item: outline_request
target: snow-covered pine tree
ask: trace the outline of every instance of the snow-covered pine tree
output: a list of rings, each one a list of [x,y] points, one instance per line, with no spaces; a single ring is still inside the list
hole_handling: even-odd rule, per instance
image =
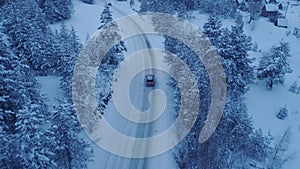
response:
[[[54,167],[54,163],[48,159],[52,154],[48,147],[42,144],[42,142],[50,138],[44,136],[44,131],[42,127],[45,115],[47,114],[46,107],[38,93],[36,80],[32,76],[31,71],[27,65],[20,59],[14,55],[10,48],[9,38],[4,34],[0,33],[2,38],[0,40],[0,80],[1,85],[0,90],[0,121],[1,129],[0,140],[2,146],[0,156],[0,168],[41,168]]]
[[[280,108],[276,115],[277,118],[281,120],[284,120],[288,115],[288,110],[286,104],[285,106]]]
[[[46,18],[50,23],[54,23],[68,19],[71,17],[72,7],[72,1],[70,0],[45,0],[42,6],[43,11],[45,14]]]
[[[207,112],[210,99],[209,95],[210,93],[209,82],[206,70],[203,64],[199,58],[191,49],[186,46],[181,42],[169,37],[165,37],[164,45],[166,50],[174,54],[186,63],[193,73],[196,81],[198,82],[198,86],[200,91],[200,96],[201,100],[200,104],[200,110],[198,118],[193,128],[186,138],[182,141],[175,151],[175,156],[177,164],[181,168],[194,168],[200,165],[201,161],[199,161],[200,154],[199,148],[198,137],[205,118]],[[192,80],[187,77],[183,68],[181,64],[176,64],[173,57],[165,56],[165,62],[171,66],[171,71],[174,76],[178,77],[181,82],[188,84]],[[175,103],[174,110],[177,110],[175,114],[179,113],[181,100],[180,94],[181,94],[175,81],[171,79],[171,81],[169,84],[173,89],[175,93],[174,96]],[[184,101],[192,103],[195,102],[194,98],[187,97],[190,99]],[[179,127],[178,132],[184,127],[183,123],[182,126],[177,126]],[[183,120],[188,120],[187,118]]]
[[[166,0],[162,1],[156,0],[141,0],[141,5],[140,12],[161,12],[165,13],[174,14],[175,10],[175,4],[182,4],[182,1],[176,0]]]
[[[204,32],[208,32],[208,37],[212,39],[212,43],[217,49],[219,53],[226,71],[226,75],[230,82],[228,86],[229,91],[227,97],[228,97],[223,117],[217,129],[209,140],[202,144],[198,143],[199,132],[205,120],[205,116],[208,111],[208,107],[210,99],[209,82],[207,79],[207,72],[203,71],[203,66],[201,62],[189,49],[179,42],[167,37],[165,41],[165,49],[175,54],[183,60],[190,68],[199,80],[199,84],[201,99],[201,104],[199,116],[193,128],[188,135],[175,150],[176,161],[180,168],[205,168],[213,169],[218,168],[249,168],[250,164],[242,162],[249,160],[258,162],[263,161],[267,157],[268,153],[267,149],[268,145],[265,138],[257,136],[251,125],[251,120],[247,113],[247,110],[243,95],[248,91],[248,84],[252,82],[254,78],[252,64],[253,60],[249,58],[248,51],[252,49],[251,39],[243,33],[243,24],[240,17],[236,19],[236,24],[231,30],[227,29],[221,29],[221,24],[218,20],[211,17],[210,20],[211,23],[206,24]],[[181,73],[174,63],[171,59],[166,58],[167,62],[173,66],[177,73]],[[260,155],[255,156],[248,152],[255,152],[254,147],[260,149]],[[258,147],[254,145],[258,143],[260,143]],[[174,82],[170,85],[175,86]],[[178,95],[175,99],[178,100]]]
[[[250,18],[249,23],[253,21],[258,19],[258,18],[261,14],[262,10],[263,2],[262,0],[248,0],[247,5],[247,10],[250,14]]]
[[[269,54],[265,54],[261,60],[257,71],[257,75],[258,79],[267,81],[266,82],[266,87],[272,91],[273,85],[282,84],[284,83],[284,77],[286,73],[290,73],[293,71],[292,70],[288,62],[288,58],[292,56],[289,53],[290,49],[289,48],[289,44],[284,42],[280,42],[279,46],[273,46]]]
[[[43,123],[46,118],[47,110],[37,90],[37,83],[32,74],[32,70],[40,69],[44,69],[43,66],[48,63],[48,57],[45,63],[44,57],[37,57],[47,55],[53,51],[56,55],[66,52],[62,47],[59,51],[53,49],[59,49],[63,45],[59,45],[55,40],[52,51],[50,34],[47,34],[48,28],[44,21],[39,21],[40,12],[36,7],[36,1],[32,0],[18,1],[13,0],[8,2],[1,8],[0,13],[1,20],[4,26],[0,28],[1,35],[0,44],[0,80],[1,84],[0,91],[0,123],[1,127],[0,142],[3,146],[0,150],[0,168],[57,168],[59,163],[64,163],[64,159],[56,158],[56,153],[62,153],[54,151],[56,146],[54,136],[59,137],[53,128],[48,129]],[[87,151],[83,151],[88,145],[84,140],[74,135],[73,138],[77,137],[78,149],[72,151],[72,156],[81,158],[74,158],[75,162],[71,162],[74,168],[86,168],[86,160],[90,157],[89,150],[85,157]],[[72,39],[76,39],[74,30],[69,33],[69,45],[68,52],[73,53],[78,52],[79,48],[76,47],[77,43],[73,43]],[[56,65],[55,59],[51,58],[51,64]],[[56,120],[51,120],[50,123],[55,124]],[[8,35],[3,34],[2,31]]]
[[[106,106],[111,98],[112,91],[111,90],[111,84],[113,77],[113,75],[115,71],[119,65],[124,59],[124,52],[127,50],[124,42],[122,41],[121,41],[114,46],[113,46],[103,59],[98,70],[96,81],[96,93],[98,97],[99,95],[99,107],[101,114],[105,110]]]
[[[54,161],[50,160],[54,155],[52,148],[43,144],[43,143],[48,140],[52,137],[46,137],[45,132],[43,128],[44,120],[46,119],[45,116],[47,109],[44,104],[42,102],[35,104],[31,104],[24,106],[24,108],[17,113],[16,132],[13,138],[15,142],[17,149],[16,158],[19,159],[17,163],[24,168],[48,168],[57,167]]]
[[[207,0],[183,0],[185,1],[179,0],[166,0],[162,1],[156,0],[141,0],[141,5],[140,12],[161,12],[171,14],[178,14],[178,16],[184,16],[185,13],[191,11],[197,10],[201,10],[201,12],[204,12],[210,15],[213,15],[221,17],[234,17],[237,9],[237,4],[235,0],[219,0],[215,1]]]
[[[6,3],[1,9],[1,16],[3,20],[3,25],[4,31],[11,39],[13,51],[15,54],[17,56],[25,62],[38,74],[42,74],[44,75],[48,73],[52,70],[53,64],[54,53],[51,52],[55,50],[53,45],[53,34],[45,19],[45,17],[38,6],[37,1],[32,0],[17,1],[13,0]]]
[[[254,77],[254,69],[252,65],[254,59],[250,58],[248,52],[252,50],[252,45],[251,38],[243,33],[243,23],[241,15],[237,15],[236,18],[235,25],[231,29],[229,33],[227,39],[228,37],[226,44],[222,43],[221,47],[219,47],[219,53],[223,60],[223,64],[225,68],[226,75],[228,88],[228,91],[231,95],[240,96],[246,93],[249,89],[249,84],[253,83]],[[225,33],[223,37],[225,39],[227,34]],[[236,99],[234,96],[232,99]]]
[[[218,141],[222,142],[221,147],[227,151],[228,158],[227,159],[227,165],[226,163],[227,168],[249,168],[249,164],[244,161],[264,161],[268,155],[268,151],[264,150],[269,146],[266,144],[264,144],[264,137],[259,137],[255,135],[255,131],[252,125],[251,119],[248,114],[246,105],[244,97],[239,99],[241,100],[236,101],[228,100],[223,114],[223,118],[218,132],[218,138],[214,139],[221,139]],[[254,147],[255,149],[256,144],[266,146],[262,149],[258,149],[260,151],[256,152],[261,154],[254,156],[248,152],[255,152]],[[255,138],[259,140],[255,140]],[[218,157],[222,157],[221,155]]]
[[[17,57],[13,55],[12,51],[9,48],[10,44],[8,42],[7,36],[1,32],[0,35],[0,85],[1,83],[0,90],[0,118],[1,132],[2,134],[6,132],[10,133],[13,132],[14,128],[15,118],[16,113],[20,107],[14,103],[18,102],[17,98],[12,99],[12,96],[18,96],[18,89],[16,88],[18,85],[18,76],[16,72],[19,63]]]
[[[60,54],[58,59],[57,62],[58,62],[57,66],[57,70],[61,75],[65,74],[63,73],[68,71],[65,70],[68,69],[69,64],[67,63],[70,58],[72,57],[72,53],[70,49],[71,48],[70,41],[70,31],[68,30],[67,29],[64,23],[62,23],[60,27],[59,31],[56,31],[56,38],[60,43],[58,47],[59,54]]]
[[[216,16],[210,15],[207,23],[204,24],[203,28],[203,32],[209,39],[211,43],[217,47],[219,46],[218,41],[218,37],[219,39],[222,31],[221,29],[222,25],[220,18],[219,18]]]
[[[109,5],[105,5],[103,10],[100,16],[100,26],[97,28],[100,29],[105,25],[111,22],[112,22],[113,18],[112,17],[112,10],[111,12],[110,7]]]
[[[61,80],[61,85],[62,91],[63,91],[66,98],[71,99],[71,84],[73,73],[73,71],[77,57],[82,46],[79,42],[79,39],[74,28],[70,29],[72,30],[67,30],[66,25],[62,24],[59,32],[56,34],[56,38],[59,44],[57,45],[59,57],[57,61],[57,73],[63,77]]]
[[[249,88],[249,84],[253,83],[254,77],[254,69],[252,65],[254,59],[249,58],[248,52],[253,49],[252,48],[251,38],[245,35],[243,31],[243,22],[241,16],[237,15],[235,23],[236,23],[230,30],[221,28],[221,23],[216,19],[210,18],[208,23],[204,27],[204,33],[206,33],[214,46],[216,47],[219,54],[225,70],[227,80],[228,90],[232,97],[232,100],[236,96],[240,96],[246,93]]]
[[[53,23],[57,22],[58,18],[55,16],[59,15],[56,13],[59,13],[56,8],[54,4],[54,1],[52,0],[45,0],[41,6],[45,15],[46,19],[50,22],[48,23]]]
[[[127,51],[124,41],[120,41],[110,49],[106,55],[104,57],[101,63],[96,76],[96,96],[98,97],[99,103],[99,110],[102,114],[103,113],[108,103],[111,98],[112,91],[111,90],[111,84],[114,72],[122,61],[124,60],[124,52]],[[97,29],[100,29],[105,25],[109,23],[113,20],[112,15],[112,13],[110,9],[110,5],[105,5],[105,7],[100,17],[100,27]],[[117,31],[112,29],[111,31],[113,32]]]
[[[213,15],[218,16],[223,18],[230,17],[234,17],[236,13],[237,8],[237,4],[235,0],[214,0],[216,1],[208,0],[197,0],[198,8],[207,13],[211,15]]]
[[[290,85],[289,92],[291,92],[296,94],[300,94],[300,84],[299,86],[296,80],[291,86]]]
[[[55,155],[50,159],[57,164],[57,168],[61,169],[70,168],[78,169],[87,168],[87,162],[91,160],[92,156],[92,149],[90,145],[79,135],[82,129],[78,120],[76,116],[74,107],[71,103],[63,102],[56,106],[52,115],[52,119],[53,123],[49,129],[49,135],[53,134],[52,137],[53,137],[52,150]]]

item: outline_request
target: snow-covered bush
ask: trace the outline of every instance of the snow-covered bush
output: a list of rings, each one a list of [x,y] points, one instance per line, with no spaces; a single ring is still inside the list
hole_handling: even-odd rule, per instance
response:
[[[289,92],[297,94],[300,94],[300,84],[299,86],[296,80],[290,87],[289,90]]]
[[[285,104],[285,106],[280,108],[276,115],[277,118],[281,120],[284,120],[288,115],[288,110],[286,106]]]

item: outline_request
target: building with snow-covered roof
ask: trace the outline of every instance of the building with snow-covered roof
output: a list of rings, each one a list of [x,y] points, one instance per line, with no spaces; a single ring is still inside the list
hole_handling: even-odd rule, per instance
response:
[[[273,22],[277,22],[276,21],[278,14],[279,9],[278,4],[273,4],[274,3],[270,4],[265,4],[265,5],[262,10],[261,16],[271,18],[269,19]]]
[[[268,3],[270,4],[266,4],[265,7],[266,12],[278,12],[279,9],[278,4]]]
[[[297,37],[298,38],[300,38],[300,28],[294,28],[293,35]]]
[[[285,18],[277,18],[277,20],[275,24],[276,26],[286,28],[288,27],[288,20]]]

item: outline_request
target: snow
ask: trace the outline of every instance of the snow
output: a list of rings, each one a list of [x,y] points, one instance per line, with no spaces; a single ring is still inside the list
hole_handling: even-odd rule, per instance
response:
[[[283,18],[278,18],[277,21],[277,26],[282,27],[288,27],[288,20]]]
[[[266,4],[265,7],[267,12],[277,12],[278,10],[278,5],[276,4]]]
[[[240,4],[244,2],[244,0],[238,0],[236,1]]]
[[[157,120],[148,124],[141,124],[132,122],[120,115],[114,103],[115,102],[110,102],[105,112],[104,113],[104,117],[113,128],[119,132],[127,136],[134,137],[147,137],[157,135],[161,133],[167,129],[172,123],[172,102],[168,101],[164,111]],[[112,167],[119,168],[141,168],[141,164],[141,163],[145,163],[147,167],[145,168],[161,168],[161,166],[168,168],[176,168],[176,167],[172,158],[172,151],[168,151],[160,155],[144,159],[131,159],[117,156],[109,153],[100,148],[96,149],[99,159],[105,159],[100,161],[95,160],[95,163],[91,164],[90,168],[96,166],[100,168],[108,168]],[[141,111],[148,109],[150,105],[148,103],[144,103],[144,99],[147,99],[149,94],[153,91],[151,87],[145,87],[144,82],[144,77],[145,71],[143,71],[134,76],[132,82],[131,80],[130,73],[126,72],[132,70],[132,65],[137,65],[135,67],[139,67],[141,64],[128,64],[135,60],[140,63],[144,59],[137,59],[130,56],[123,62],[119,69],[122,70],[127,70],[125,71],[119,71],[123,76],[119,76],[131,82],[128,91],[122,92],[120,93],[124,95],[130,98],[131,101],[135,108]],[[155,88],[165,92],[167,98],[172,98],[172,92],[166,84],[168,79],[166,74],[159,71],[155,73],[158,80]],[[124,90],[126,87],[119,86],[124,82],[119,78],[118,81],[114,83],[115,88],[120,88]],[[134,151],[134,149],[129,149],[130,145],[128,144],[124,151]],[[120,146],[119,139],[115,144],[115,146]],[[145,127],[150,133],[149,136],[144,130]],[[126,106],[126,102],[121,102],[122,106]],[[161,140],[161,145],[165,141],[169,140]],[[162,100],[157,98],[154,101]],[[155,97],[159,97],[159,95],[155,94]],[[158,62],[162,62],[161,58]],[[155,149],[155,147],[151,147],[151,149]],[[147,129],[147,126],[151,128]],[[143,149],[140,146],[139,149]],[[140,167],[133,167],[135,166],[140,166]],[[129,96],[127,96],[128,92]],[[118,75],[115,76],[119,77]],[[157,103],[153,104],[156,105]]]
[[[300,59],[299,55],[300,51],[300,40],[291,34],[295,28],[300,28],[300,6],[298,2],[294,1],[290,1],[291,3],[288,9],[286,17],[289,27],[285,29],[277,27],[266,18],[261,17],[257,20],[248,24],[248,19],[245,19],[245,28],[244,26],[245,33],[252,37],[253,42],[258,44],[258,51],[249,53],[251,57],[256,58],[255,64],[257,65],[264,52],[267,52],[273,45],[283,41],[289,42],[291,49],[289,63],[293,69],[293,73],[286,75],[285,84],[281,86],[275,86],[272,91],[268,91],[262,81],[258,81],[252,85],[250,90],[246,97],[249,113],[253,119],[254,126],[263,130],[265,134],[271,133],[275,138],[274,142],[278,140],[282,134],[287,128],[291,127],[291,140],[287,154],[296,152],[299,154],[284,169],[292,169],[299,168],[300,164],[300,112],[300,106],[299,104],[300,96],[292,93],[287,90],[294,81],[300,82]],[[94,5],[85,4],[78,0],[73,0],[74,12],[70,20],[65,21],[65,25],[70,28],[74,27],[82,43],[86,40],[87,34],[91,35],[98,29],[100,14],[105,3],[104,1],[96,0]],[[132,162],[137,160],[128,159],[113,155],[100,148],[94,143],[92,143],[95,151],[95,158],[94,162],[89,163],[89,168],[124,168]],[[117,130],[131,136],[135,136],[137,132],[137,128],[134,124],[126,123],[126,119],[118,113],[113,103],[110,102],[104,116],[113,126]],[[38,81],[42,84],[41,92],[48,96],[47,104],[51,105],[55,104],[59,83],[59,77],[37,77]],[[166,153],[147,160],[149,168],[175,168],[175,163],[172,157],[172,150]],[[122,2],[110,1],[112,4],[113,15],[114,19],[130,14],[134,13],[130,6],[129,2]],[[190,21],[201,28],[207,20],[208,16],[203,14],[193,13],[193,17]],[[127,55],[131,52],[145,48],[144,46],[135,45],[140,41],[137,37],[137,42],[130,40],[124,40],[129,49]],[[289,111],[288,117],[284,120],[279,120],[276,116],[276,112],[286,104]],[[278,6],[273,4],[266,4],[266,11],[278,11]],[[223,21],[223,27],[229,27],[234,23],[234,19],[228,19]],[[153,132],[160,132],[168,126],[157,126],[153,128]],[[161,44],[161,38],[148,37],[147,39],[154,39],[154,45]],[[167,88],[162,88],[169,99],[171,91]],[[51,26],[54,29],[59,29],[60,24],[55,24]],[[138,2],[132,8],[138,9]],[[135,79],[142,78],[142,76],[136,76]],[[243,14],[245,18],[249,17],[247,14]],[[168,120],[165,125],[171,122]],[[167,110],[171,108],[167,105]],[[132,103],[138,105],[137,103]]]
[[[298,38],[300,38],[300,29],[299,28],[295,28],[293,32],[293,35],[297,37]]]
[[[245,32],[252,37],[253,42],[258,44],[258,52],[252,52],[250,55],[256,59],[256,65],[265,51],[268,52],[272,45],[277,44],[281,41],[289,42],[290,46],[290,54],[293,56],[288,60],[294,72],[286,75],[285,84],[281,86],[275,86],[272,91],[268,91],[265,86],[265,82],[257,81],[256,84],[251,85],[251,89],[246,98],[247,99],[248,113],[252,116],[254,125],[257,128],[261,128],[267,135],[269,131],[275,138],[274,142],[278,141],[278,140],[285,130],[291,127],[291,135],[289,149],[287,154],[297,153],[294,159],[289,162],[285,169],[294,169],[300,167],[300,113],[299,115],[300,107],[299,103],[300,99],[300,95],[289,92],[289,88],[294,81],[300,82],[299,76],[300,74],[300,59],[299,55],[300,51],[300,40],[292,35],[293,29],[300,24],[300,6],[290,6],[288,10],[286,18],[289,23],[288,29],[286,29],[274,26],[274,24],[269,22],[266,18],[259,18],[259,20],[254,22],[255,26],[254,30],[252,24],[245,24]],[[289,113],[288,117],[284,120],[280,120],[276,118],[276,112],[285,105],[287,106]]]
[[[62,92],[60,88],[60,81],[61,77],[57,76],[36,76],[35,78],[40,86],[40,93],[44,99],[43,99],[45,103],[48,107],[48,111],[50,112],[54,110],[54,106],[58,105],[59,103],[59,99],[62,99]],[[50,124],[46,122],[43,126],[44,129],[46,129],[50,127]]]
[[[44,100],[45,102],[48,106],[49,111],[52,111],[54,105],[58,105],[58,99],[62,99],[61,94],[62,94],[60,88],[60,81],[61,77],[57,76],[38,76],[36,77],[35,77],[38,83],[41,85],[40,92],[45,98]]]
[[[96,32],[100,24],[100,15],[103,9],[104,9],[104,5],[106,4],[104,0],[95,0],[95,3],[92,5],[81,2],[83,1],[78,0],[74,0],[73,2],[72,0],[73,6],[73,13],[71,19],[64,21],[64,23],[70,30],[73,26],[77,32],[78,37],[79,35],[80,42],[84,44],[88,36],[90,36],[95,32]],[[129,4],[129,2],[106,1],[111,3],[112,4],[111,9],[113,12],[112,14],[114,19],[116,19],[129,14],[133,14],[134,12],[131,8]],[[58,31],[62,23],[52,24],[51,27],[53,30],[57,29]]]
[[[141,4],[140,1],[134,0],[133,1],[132,9],[136,11],[139,11],[140,9]]]
[[[300,28],[300,3],[295,1],[290,3],[298,5],[289,5],[286,18],[289,27],[287,29],[276,26],[266,18],[261,17],[257,20],[248,24],[250,14],[241,12],[243,16],[245,33],[251,37],[254,44],[258,44],[258,52],[253,51],[249,52],[250,57],[256,58],[254,65],[258,65],[260,59],[266,51],[267,53],[271,47],[281,41],[288,42],[290,46],[290,54],[293,56],[288,60],[294,72],[285,76],[285,84],[281,86],[275,86],[272,91],[267,90],[263,81],[258,81],[254,83],[246,96],[246,100],[249,114],[252,117],[255,129],[261,128],[267,136],[269,132],[274,138],[273,144],[280,139],[282,135],[289,127],[291,128],[290,145],[289,144],[287,155],[296,153],[295,157],[285,166],[285,169],[292,169],[299,168],[300,164],[300,103],[299,105],[300,95],[289,92],[289,87],[296,81],[300,82],[300,59],[299,55],[300,51],[300,39],[293,35],[294,28]],[[204,14],[199,14],[198,12],[194,12],[190,21],[202,29],[203,26],[207,21],[208,16]],[[286,104],[288,111],[288,117],[284,120],[279,120],[276,116],[277,111]],[[222,22],[224,28],[230,28],[234,23],[234,19],[224,19]],[[268,4],[270,8],[269,10],[277,10],[278,9],[277,5],[272,4]]]
[[[165,168],[177,168],[171,150],[158,156],[138,159],[132,159],[118,156],[110,153],[101,148],[94,142],[91,141],[87,135],[83,134],[85,138],[89,140],[92,144],[95,156],[93,162],[88,163],[88,167],[92,169],[97,168],[141,168],[144,164],[148,168],[161,168],[162,166]],[[173,107],[170,103],[166,103],[165,112],[162,113],[154,123],[150,123],[150,125],[139,124],[131,122],[120,115],[113,102],[110,102],[104,113],[104,117],[109,123],[115,129],[119,132],[132,137],[146,137],[158,134],[162,132],[172,124],[172,118],[171,110]],[[100,15],[103,9],[104,9],[105,1],[96,0],[94,5],[91,5],[83,3],[79,0],[73,0],[73,7],[74,11],[71,19],[64,22],[67,28],[75,27],[81,43],[85,42],[87,35],[93,35],[99,26]],[[152,47],[162,48],[162,37],[151,35],[145,36],[138,36],[124,40],[128,50],[125,54],[126,57],[130,58],[130,54],[139,50],[149,48],[145,40],[149,40]],[[131,98],[130,100],[133,104],[139,110],[147,109],[149,105],[147,104],[141,107],[140,100],[148,100],[148,94],[154,93],[156,98],[157,92],[144,87],[144,85],[133,86],[131,81],[130,86],[129,94]],[[116,19],[129,14],[135,13],[131,7],[129,2],[119,2],[110,0],[111,7],[113,18]],[[156,79],[161,79],[162,88],[159,89],[161,94],[165,93],[168,98],[172,98],[171,94],[173,93],[165,83],[168,79],[164,73],[157,73]],[[141,98],[135,95],[137,90],[143,91],[146,90],[150,90]],[[134,77],[133,81],[139,80],[145,76],[142,74]],[[61,23],[57,24],[51,25],[52,29],[59,29]],[[139,9],[139,3],[136,1],[133,7],[135,9]],[[116,140],[110,140],[110,142],[115,142],[116,146],[120,146]],[[125,76],[121,77],[126,79],[127,77],[125,71]],[[127,148],[127,151],[135,151]],[[136,66],[140,66],[142,64],[135,64]],[[168,140],[161,140],[163,142]]]

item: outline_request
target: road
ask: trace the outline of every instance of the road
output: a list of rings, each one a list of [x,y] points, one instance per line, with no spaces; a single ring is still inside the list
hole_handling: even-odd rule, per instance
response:
[[[173,93],[172,92],[167,85],[169,78],[167,74],[161,71],[153,69],[148,69],[141,72],[132,80],[128,93],[131,102],[137,110],[144,111],[150,108],[149,106],[156,106],[155,102],[159,101],[157,96],[154,94],[150,101],[149,98],[149,93],[155,88],[163,90],[168,98],[172,98]],[[128,120],[121,116],[113,103],[107,106],[110,112],[105,113],[104,116],[112,126],[116,128],[116,130],[130,137],[147,138],[160,133],[170,126],[174,118],[171,112],[173,106],[172,99],[168,99],[169,101],[166,106],[166,109],[161,117],[156,121],[149,123],[135,123]],[[169,168],[173,163],[173,156],[171,151],[168,152],[159,156],[148,158],[130,158],[122,157],[103,151],[102,153],[101,164],[96,168],[105,169],[128,169]],[[161,60],[156,60],[152,50],[151,40],[145,35],[132,37],[124,41],[128,49],[128,54],[144,49],[148,49],[147,51],[149,57],[141,57],[135,61],[134,65],[126,64],[120,71],[131,69],[131,66],[150,67],[155,67],[156,62],[161,62]],[[137,143],[134,148],[120,147],[119,148],[134,154],[146,155],[149,150],[155,148],[150,145],[152,144],[148,143],[141,145]],[[156,86],[153,88],[144,86],[144,76],[150,73],[156,75]],[[136,32],[143,32],[142,27],[133,21],[127,24],[133,26]],[[122,13],[122,12],[112,6],[112,10]],[[117,141],[115,146],[118,146]],[[125,87],[124,90],[128,90]],[[170,167],[174,169],[174,166]]]

